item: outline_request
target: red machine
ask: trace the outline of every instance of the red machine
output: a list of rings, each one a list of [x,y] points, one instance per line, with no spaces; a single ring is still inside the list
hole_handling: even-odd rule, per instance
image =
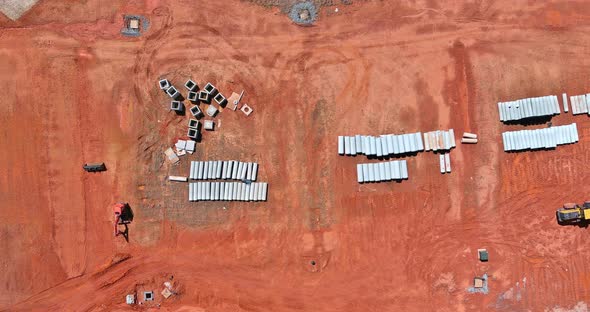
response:
[[[113,212],[115,217],[114,226],[114,233],[115,237],[121,234],[125,235],[127,231],[127,224],[131,223],[132,219],[132,214],[128,203],[123,203],[119,202],[121,203],[116,203],[113,207]],[[125,231],[119,231],[119,224],[124,224],[126,229]]]

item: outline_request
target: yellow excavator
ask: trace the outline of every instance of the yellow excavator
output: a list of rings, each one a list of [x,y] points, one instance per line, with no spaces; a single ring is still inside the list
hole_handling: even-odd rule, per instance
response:
[[[563,208],[559,208],[556,212],[557,220],[559,224],[572,224],[585,223],[590,222],[590,201],[587,201],[581,206],[577,204],[573,203],[564,204]]]

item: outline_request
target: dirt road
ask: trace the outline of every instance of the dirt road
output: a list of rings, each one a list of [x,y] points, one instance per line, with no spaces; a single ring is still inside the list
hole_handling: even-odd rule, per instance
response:
[[[585,182],[590,176],[585,164],[590,160],[590,117],[562,114],[551,119],[555,125],[577,122],[581,142],[549,151],[503,153],[500,133],[525,127],[499,123],[496,102],[537,96],[587,93],[590,5],[582,2],[515,4],[511,1],[403,1],[392,3],[373,1],[323,7],[315,27],[297,27],[279,10],[241,1],[204,2],[91,0],[83,4],[44,0],[15,22],[0,15],[0,150],[0,248],[0,311],[113,311],[129,309],[123,302],[127,292],[155,290],[158,300],[143,307],[160,304],[163,311],[543,311],[583,308],[590,299],[588,228],[557,226],[554,210],[566,202],[590,200]],[[378,161],[337,155],[337,135],[402,133],[450,128],[480,134],[480,144],[459,146],[451,152],[453,173],[440,175],[437,155],[427,152],[407,157],[410,179],[401,183],[356,184],[356,163]],[[225,94],[245,90],[245,100],[255,111],[250,117],[228,110],[220,113],[221,127],[205,134],[194,155],[184,156],[177,167],[165,163],[163,150],[185,135],[187,118],[168,112],[169,99],[157,88],[157,81],[164,76],[180,87],[189,76],[202,85],[211,81]],[[271,184],[267,203],[187,203],[187,185],[166,182],[167,175],[188,175],[189,160],[235,159],[259,162],[259,179]],[[112,238],[110,206],[117,201],[129,201],[136,217],[130,228],[130,242]],[[121,37],[122,14],[143,14],[150,20],[150,28],[139,38]],[[473,276],[489,274],[489,294],[469,294]],[[83,162],[105,161],[109,171],[96,175],[81,171]],[[159,295],[163,282],[173,279],[181,293],[164,301]],[[488,248],[491,261],[478,263],[476,249]]]

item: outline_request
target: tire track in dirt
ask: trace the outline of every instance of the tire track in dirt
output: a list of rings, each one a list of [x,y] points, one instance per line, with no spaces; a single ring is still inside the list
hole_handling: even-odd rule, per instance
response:
[[[358,52],[348,50],[344,48],[311,48],[315,45],[309,41],[305,43],[313,52],[301,52],[290,57],[281,67],[281,76],[287,77],[299,76],[298,80],[288,84],[302,86],[295,93],[302,125],[296,127],[301,129],[301,139],[296,141],[302,146],[296,150],[302,151],[295,157],[302,158],[299,162],[307,164],[302,169],[302,175],[307,182],[297,192],[303,206],[299,209],[305,214],[304,224],[307,229],[304,234],[304,243],[302,247],[302,257],[303,267],[314,272],[322,271],[330,261],[330,252],[336,242],[330,228],[334,221],[334,198],[332,190],[334,186],[326,177],[332,169],[330,161],[333,157],[330,151],[333,147],[332,136],[325,131],[331,128],[338,113],[337,106],[342,105],[339,100],[343,95],[350,92],[366,94],[366,87],[354,90],[346,87],[355,83],[358,64],[362,59],[358,62],[349,62],[352,58],[349,54]],[[337,66],[342,63],[347,69],[347,76],[344,87],[335,86],[332,80],[330,87],[321,77],[325,67]],[[317,268],[309,263],[317,263]]]
[[[476,96],[472,82],[473,78],[470,59],[468,50],[460,40],[456,40],[449,49],[449,53],[453,59],[454,63],[454,72],[452,81],[447,82],[447,91],[446,101],[451,110],[450,117],[451,125],[447,128],[454,127],[456,136],[461,134],[462,130],[472,129],[470,117],[473,112],[469,112],[474,105]],[[487,188],[476,192],[477,196],[465,196],[459,192],[468,188],[467,184],[469,183],[465,178],[465,172],[473,172],[475,169],[462,150],[459,138],[455,138],[459,146],[452,151],[451,155],[455,162],[463,164],[458,169],[456,165],[454,172],[459,176],[456,182],[460,183],[449,189],[451,196],[451,209],[447,212],[448,217],[454,220],[461,218],[462,211],[470,206],[474,206],[477,202],[477,198],[488,197],[485,195],[480,195],[480,191],[487,192]]]
[[[77,150],[81,150],[81,142],[79,134],[80,124],[78,107],[68,107],[67,102],[62,102],[52,106],[47,106],[47,123],[45,127],[49,131],[46,146],[48,153],[48,188],[52,205],[53,223],[53,240],[64,270],[70,278],[81,275],[84,271],[85,265],[85,239],[86,227],[84,215],[85,210],[82,186],[76,183],[81,177],[79,166],[83,161],[79,154],[68,152],[72,146]],[[62,74],[59,80],[55,77],[55,81],[60,81],[53,86],[56,93],[62,92],[71,95],[72,91],[66,81],[78,81],[75,70],[73,76],[65,80]],[[56,60],[66,66],[72,66],[72,62],[65,60]],[[84,102],[84,98],[73,96],[69,98],[77,101]],[[72,250],[70,246],[83,246]],[[79,235],[72,235],[72,233],[79,233]]]
[[[49,157],[45,142],[50,135],[46,127],[47,123],[45,113],[49,109],[44,104],[22,93],[33,84],[39,88],[46,88],[49,84],[48,80],[33,83],[26,77],[14,75],[17,73],[32,73],[26,69],[28,62],[40,60],[36,50],[29,47],[30,41],[21,39],[17,42],[28,48],[16,52],[13,48],[17,43],[10,41],[0,43],[0,71],[11,74],[0,78],[0,85],[5,92],[0,101],[0,119],[1,123],[0,130],[0,157],[2,164],[0,183],[0,196],[2,200],[0,211],[2,222],[0,229],[0,247],[4,251],[0,261],[0,278],[4,281],[0,301],[0,307],[22,300],[31,295],[55,284],[66,278],[66,272],[62,270],[59,256],[52,240],[53,222],[54,218],[51,198],[52,194],[48,190],[50,170],[47,165]],[[54,268],[51,272],[47,272],[47,267]],[[27,158],[28,154],[34,157]]]
[[[568,227],[559,227],[555,222],[555,209],[572,198],[584,198],[584,191],[576,188],[573,181],[586,178],[587,172],[572,170],[581,159],[588,159],[588,153],[581,152],[581,157],[572,158],[564,155],[575,155],[568,150],[579,148],[575,145],[559,147],[564,156],[558,156],[556,151],[546,151],[511,154],[507,154],[508,161],[505,170],[511,171],[511,177],[502,182],[502,193],[507,194],[497,205],[504,206],[509,204],[519,212],[502,211],[503,224],[501,227],[503,235],[502,241],[511,240],[515,242],[514,252],[526,256],[521,260],[514,260],[510,262],[522,262],[521,274],[528,278],[527,290],[522,303],[512,303],[517,305],[528,306],[535,304],[545,305],[558,303],[562,305],[570,304],[565,298],[569,298],[573,295],[578,296],[580,288],[587,296],[587,288],[580,285],[581,281],[586,280],[589,273],[585,271],[585,266],[576,263],[581,256],[580,252],[587,253],[578,249],[581,232],[577,231],[572,235],[572,229]],[[554,189],[556,185],[572,186],[570,192],[553,194],[552,198],[548,201],[545,195]],[[536,216],[532,221],[526,222],[520,227],[512,225],[522,223],[520,218],[514,220],[514,213],[525,215]],[[546,168],[565,168],[561,171],[546,170]],[[568,281],[557,286],[555,280]],[[541,292],[543,299],[539,300]]]

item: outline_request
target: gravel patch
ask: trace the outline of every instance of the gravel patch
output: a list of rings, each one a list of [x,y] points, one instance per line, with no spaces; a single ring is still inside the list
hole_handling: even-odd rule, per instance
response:
[[[0,0],[0,11],[10,19],[14,21],[18,19],[36,4],[40,0]]]
[[[317,17],[317,11],[316,7],[313,2],[301,2],[293,5],[289,13],[289,17],[296,23],[300,25],[309,26],[307,25],[312,25],[315,21]]]

